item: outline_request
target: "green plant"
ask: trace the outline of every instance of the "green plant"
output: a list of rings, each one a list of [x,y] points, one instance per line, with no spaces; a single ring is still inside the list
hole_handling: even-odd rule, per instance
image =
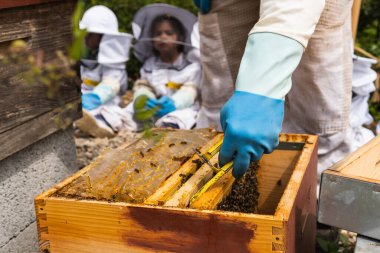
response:
[[[373,116],[375,121],[380,121],[380,103],[378,102],[376,103],[372,103],[369,108],[370,108],[370,112],[372,116]]]
[[[344,231],[340,231],[335,241],[331,241],[317,236],[317,243],[319,247],[324,251],[322,252],[331,253],[353,253],[354,251],[354,245],[349,239],[348,234],[343,232]]]
[[[362,5],[359,22],[358,28],[357,43],[360,47],[364,48],[367,51],[380,58],[380,1],[376,0],[363,0]]]

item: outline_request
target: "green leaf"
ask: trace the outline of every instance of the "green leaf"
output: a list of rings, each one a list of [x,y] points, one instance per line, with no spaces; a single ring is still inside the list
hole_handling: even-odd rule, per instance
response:
[[[323,251],[328,252],[329,248],[328,244],[330,243],[328,241],[321,238],[317,237],[317,242],[319,246]]]
[[[350,243],[347,235],[340,233],[339,234],[339,239],[342,243],[344,245],[348,245]]]
[[[142,96],[138,96],[135,100],[133,106],[134,106],[134,110],[137,111],[143,109],[144,109],[145,105],[149,98],[149,97],[145,95],[140,95]]]
[[[143,122],[147,121],[153,118],[154,116],[160,108],[160,105],[150,109],[146,108],[145,107],[147,100],[148,102],[149,97],[145,95],[141,95],[135,99],[134,106],[134,113],[135,111],[134,117],[136,121]]]
[[[339,249],[339,245],[333,242],[328,241],[330,242],[328,242],[328,246],[329,250],[328,248],[328,253],[338,253]]]
[[[80,30],[79,27],[79,23],[84,12],[85,5],[84,1],[80,0],[79,0],[76,6],[74,13],[72,17],[72,21],[73,41],[71,47],[70,45],[69,53],[70,57],[75,60],[80,60],[82,53],[84,45],[83,46],[84,39],[86,35],[86,31],[84,30]]]

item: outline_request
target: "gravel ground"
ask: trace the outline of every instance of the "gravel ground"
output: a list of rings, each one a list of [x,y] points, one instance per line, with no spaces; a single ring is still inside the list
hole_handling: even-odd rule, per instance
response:
[[[138,138],[142,135],[139,133],[135,133],[127,131],[123,131],[118,133],[115,137],[111,138],[95,138],[83,135],[83,134],[78,132],[76,139],[75,137],[78,164],[79,164],[81,169],[86,166],[92,161],[106,148],[116,148],[122,144],[129,142],[131,142],[137,138]]]

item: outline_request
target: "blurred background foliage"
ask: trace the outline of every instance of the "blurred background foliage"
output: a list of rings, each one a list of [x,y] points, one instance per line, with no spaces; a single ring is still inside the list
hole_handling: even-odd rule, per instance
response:
[[[357,38],[357,45],[364,49],[368,52],[374,55],[378,58],[380,58],[380,0],[363,0],[362,5],[359,21],[358,33]]]

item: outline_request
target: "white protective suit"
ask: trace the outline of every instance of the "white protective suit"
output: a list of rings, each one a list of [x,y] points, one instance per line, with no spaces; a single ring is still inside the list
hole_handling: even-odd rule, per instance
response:
[[[236,79],[248,34],[270,33],[277,34],[290,38],[300,43],[305,50],[300,63],[292,76],[292,88],[285,98],[285,113],[282,132],[319,134],[319,173],[354,150],[350,140],[349,117],[351,98],[352,61],[351,54],[352,39],[351,34],[351,12],[352,0],[312,0],[286,0],[282,1],[264,0],[212,0],[211,11],[207,14],[199,14],[200,26],[202,65],[204,72],[204,80],[202,84],[202,105],[196,127],[220,126],[219,117],[220,109],[233,93]],[[276,65],[272,65],[268,72],[266,79],[276,78]],[[264,86],[255,88],[265,90]],[[256,92],[261,95],[266,92]]]
[[[176,110],[158,119],[154,117],[155,126],[162,127],[173,125],[177,125],[180,129],[190,129],[195,125],[199,109],[199,98],[198,94],[202,74],[201,70],[199,46],[199,34],[197,18],[195,15],[184,9],[166,4],[150,4],[140,9],[136,14],[132,23],[133,33],[137,41],[134,47],[134,55],[144,64],[140,71],[141,78],[137,80],[134,86],[134,101],[138,96],[145,95],[152,98],[158,98],[162,96],[167,96],[173,99]],[[173,64],[167,64],[162,62],[158,56],[154,55],[152,34],[151,27],[155,17],[166,15],[175,18],[182,23],[185,34],[183,40],[178,42],[183,46],[183,51]],[[126,116],[125,127],[133,131],[142,131],[143,125],[133,120],[133,102],[124,111]]]
[[[201,80],[201,68],[199,60],[191,56],[191,51],[187,55],[181,53],[176,61],[172,64],[163,63],[158,57],[154,56],[147,59],[140,71],[141,78],[136,81],[134,88],[134,98],[143,95],[153,98],[158,98],[162,96],[167,96],[173,99],[176,110],[158,119],[155,123],[156,127],[161,127],[167,124],[174,124],[178,125],[180,129],[190,129],[196,124],[197,113],[199,109],[199,103],[197,103],[198,91]],[[142,126],[132,121],[129,125],[129,129],[135,131],[141,130]],[[126,109],[130,114],[131,121],[133,117],[133,102]]]
[[[97,128],[102,128],[112,133],[112,131],[117,132],[122,128],[122,121],[120,117],[121,108],[119,107],[120,99],[119,95],[123,95],[127,88],[127,74],[125,64],[129,58],[129,51],[133,36],[129,34],[119,32],[117,19],[115,15],[111,10],[104,6],[95,6],[86,11],[80,23],[80,28],[85,29],[90,33],[95,33],[102,34],[102,38],[100,42],[98,53],[95,59],[81,59],[81,64],[82,94],[93,93],[100,97],[101,104],[98,108],[84,112],[84,118],[87,122],[79,122],[79,128],[89,130]]]
[[[375,92],[376,88],[374,83],[377,77],[377,73],[371,68],[372,64],[376,64],[375,60],[354,55],[353,60],[353,76],[352,91],[353,95],[352,100],[352,105],[350,115],[350,126],[352,130],[353,136],[352,141],[356,149],[362,146],[375,137],[374,133],[370,130],[362,126],[364,125],[370,125],[373,121],[373,117],[370,115],[368,102],[372,92]]]

